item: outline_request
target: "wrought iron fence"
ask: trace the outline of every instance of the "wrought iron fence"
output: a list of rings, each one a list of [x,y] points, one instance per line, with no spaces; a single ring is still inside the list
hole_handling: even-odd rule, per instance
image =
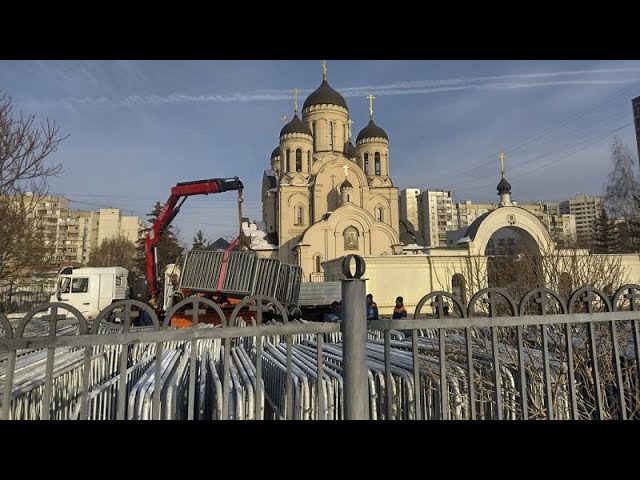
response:
[[[114,303],[90,323],[73,307],[60,303],[45,303],[18,321],[0,315],[0,419],[68,419],[345,419],[640,419],[639,285],[625,285],[610,297],[595,288],[585,287],[575,291],[567,301],[549,289],[532,289],[518,304],[500,289],[482,289],[466,305],[448,291],[426,294],[415,308],[414,319],[365,321],[362,299],[343,286],[344,317],[341,324],[290,320],[282,303],[267,296],[246,297],[227,319],[218,305],[206,298],[190,297],[175,305],[161,323],[153,310],[141,301],[127,300]],[[193,318],[193,327],[176,329],[168,325],[173,313],[182,309]],[[214,310],[223,322],[217,327],[198,322],[206,310]],[[251,304],[255,310],[249,326],[242,319],[240,311]],[[279,321],[264,320],[267,308],[279,314]],[[143,318],[150,319],[151,326],[138,326]],[[355,278],[343,282],[365,282]]]

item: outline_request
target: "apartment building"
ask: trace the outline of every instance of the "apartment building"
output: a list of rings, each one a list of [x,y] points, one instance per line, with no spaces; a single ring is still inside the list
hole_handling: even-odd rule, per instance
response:
[[[420,189],[412,188],[400,190],[399,197],[400,219],[404,220],[410,224],[416,232],[422,232],[421,224]]]
[[[83,264],[87,262],[92,251],[99,246],[101,242],[108,238],[116,237],[120,235],[134,242],[139,238],[139,233],[144,225],[138,216],[123,216],[119,209],[102,209],[98,211],[81,211],[71,210],[69,200],[63,196],[55,195],[47,195],[34,198],[36,205],[32,215],[40,220],[44,234],[46,245],[53,246],[52,262],[62,265]]]
[[[440,190],[426,190],[419,194],[420,203],[421,217],[423,239],[426,247],[438,247],[447,245],[447,232],[455,229],[453,218],[453,206],[451,192]]]
[[[560,202],[560,210],[561,214],[570,214],[575,216],[577,241],[582,245],[588,246],[592,243],[595,232],[596,221],[602,214],[604,210],[604,199],[600,196],[594,196],[583,194],[579,194],[565,201]]]
[[[100,223],[98,233],[98,244],[102,243],[104,240],[121,236],[135,243],[138,239],[140,234],[140,230],[146,228],[138,216],[128,216],[122,215],[121,209],[99,209],[99,215]]]

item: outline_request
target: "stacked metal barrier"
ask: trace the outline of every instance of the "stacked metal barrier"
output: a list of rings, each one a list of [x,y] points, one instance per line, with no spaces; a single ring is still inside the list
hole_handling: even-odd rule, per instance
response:
[[[284,264],[276,259],[259,258],[255,252],[229,252],[226,269],[222,269],[225,252],[221,251],[201,250],[190,250],[186,255],[181,269],[180,282],[180,288],[202,292],[219,292],[226,295],[236,296],[262,295],[274,298],[286,306],[294,306],[298,304],[300,286],[302,279],[302,270],[300,266]],[[222,283],[220,286],[220,279],[223,274]]]
[[[230,379],[228,398],[228,417],[224,417],[223,406],[224,392],[222,374],[223,364],[221,360],[224,356],[224,347],[220,348],[218,356],[212,351],[207,351],[202,359],[200,374],[200,396],[198,412],[198,418],[202,420],[230,419],[245,420],[262,419],[264,410],[264,393],[258,397],[257,390],[256,370],[249,356],[241,346],[231,348],[230,357],[229,375]],[[256,404],[258,404],[258,415],[256,418]]]

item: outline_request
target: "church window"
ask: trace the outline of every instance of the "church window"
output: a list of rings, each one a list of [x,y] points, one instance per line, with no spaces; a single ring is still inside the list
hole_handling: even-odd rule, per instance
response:
[[[376,207],[375,211],[375,215],[376,221],[381,222],[383,221],[383,211],[382,207]]]
[[[381,175],[381,165],[380,154],[379,152],[375,152],[374,156],[375,168],[375,175]]]
[[[290,169],[290,149],[287,148],[286,151],[286,171],[288,172],[292,171]]]
[[[299,205],[295,207],[295,217],[294,224],[300,226],[304,224],[303,210],[303,206]]]
[[[332,152],[334,149],[334,122],[329,122],[329,147]]]
[[[317,255],[315,258],[315,271],[316,273],[320,273],[321,271],[321,259],[320,255]]]
[[[366,175],[369,175],[369,155],[368,153],[364,153],[364,171]]]
[[[350,226],[345,229],[343,233],[344,239],[344,250],[358,250],[359,246],[359,232],[354,226]]]
[[[311,151],[307,151],[307,155],[308,169],[308,173],[311,173],[312,166],[311,155]]]
[[[296,172],[301,172],[302,170],[302,150],[298,148],[297,150],[296,148]]]

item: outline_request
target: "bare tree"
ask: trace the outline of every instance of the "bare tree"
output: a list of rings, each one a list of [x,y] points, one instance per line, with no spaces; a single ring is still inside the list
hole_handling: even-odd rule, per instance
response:
[[[88,267],[104,267],[119,266],[125,268],[130,271],[134,271],[137,269],[136,260],[137,249],[135,243],[122,236],[105,239],[96,249],[91,252],[90,257],[87,263]]]
[[[610,297],[621,285],[628,283],[628,270],[621,265],[621,256],[591,254],[588,250],[573,248],[556,249],[550,246],[537,253],[516,248],[496,256],[460,257],[459,262],[448,269],[446,276],[437,278],[434,290],[443,289],[463,297],[463,305],[467,307],[470,296],[489,286],[501,288],[518,303],[528,291],[536,287],[546,287],[558,293],[567,301],[578,288],[585,286],[596,287]],[[580,388],[577,396],[578,418],[596,418],[598,400],[595,395],[594,356],[589,348],[589,335],[586,325],[572,326],[574,377]],[[539,389],[545,382],[545,373],[541,359],[542,346],[541,327],[527,326],[522,331],[525,358],[530,418],[543,418],[549,415],[548,405]],[[568,395],[568,352],[566,346],[567,325],[550,323],[547,327],[549,356],[555,360],[550,382],[556,418],[567,418],[569,414]],[[493,334],[488,328],[472,328],[467,331],[457,331],[460,338],[466,337],[472,344],[475,358],[474,367],[478,373],[475,379],[476,398],[490,398],[495,388],[492,371],[482,373],[488,364],[477,359],[492,359]],[[516,383],[507,381],[506,376],[518,374],[519,361],[517,329],[510,327],[496,327],[496,338],[500,346],[503,394],[516,398],[520,396]],[[594,325],[594,334],[597,339],[596,355],[602,385],[617,386],[616,370],[613,363],[611,326],[603,322]],[[493,304],[493,314],[499,316],[512,315],[510,306],[501,297],[490,303],[485,295],[475,305],[473,314],[477,316],[489,315],[489,303]],[[610,391],[603,391],[601,398],[605,418],[617,418],[619,407],[616,403],[615,387],[607,387]],[[630,418],[639,414],[640,396],[637,389],[627,387],[626,392]],[[620,345],[633,345],[632,326],[619,321],[617,337]],[[622,369],[623,378],[634,385],[638,382],[636,364],[632,361],[624,361]],[[465,354],[464,345],[449,341],[446,348],[448,357],[458,362]],[[545,307],[545,314],[561,313],[560,304],[548,295]],[[531,298],[524,309],[527,314],[539,315],[542,304]],[[572,306],[574,312],[586,312],[586,303],[579,297]],[[593,306],[596,311],[606,308],[604,302],[596,299]],[[452,302],[447,301],[450,315],[457,316],[457,310]],[[513,410],[517,415],[522,413],[516,405]],[[460,294],[460,285],[464,285],[464,295]]]
[[[638,217],[638,209],[634,197],[640,193],[640,186],[634,174],[634,167],[636,162],[628,146],[623,143],[618,137],[614,137],[612,147],[611,159],[612,165],[612,169],[608,176],[608,180],[603,189],[605,193],[605,207],[612,219],[632,219]]]
[[[34,116],[14,112],[12,102],[6,93],[0,92],[0,217],[2,221],[0,227],[0,280],[10,280],[14,278],[29,276],[49,268],[50,255],[52,245],[46,245],[37,213],[38,200],[48,192],[48,180],[62,172],[62,165],[50,162],[49,157],[66,137],[59,134],[59,126],[46,120],[42,123],[37,123]]]
[[[475,292],[488,287],[498,287],[504,289],[515,301],[519,301],[527,292],[536,287],[545,287],[557,292],[566,299],[576,289],[583,286],[591,286],[611,293],[628,281],[628,271],[621,263],[621,256],[593,254],[587,250],[573,247],[559,249],[549,246],[540,248],[540,252],[533,252],[517,247],[501,255],[472,257],[461,257],[457,265],[447,268],[444,279],[436,274],[436,281],[444,291],[452,291],[452,278],[456,275],[460,275],[468,300]]]

